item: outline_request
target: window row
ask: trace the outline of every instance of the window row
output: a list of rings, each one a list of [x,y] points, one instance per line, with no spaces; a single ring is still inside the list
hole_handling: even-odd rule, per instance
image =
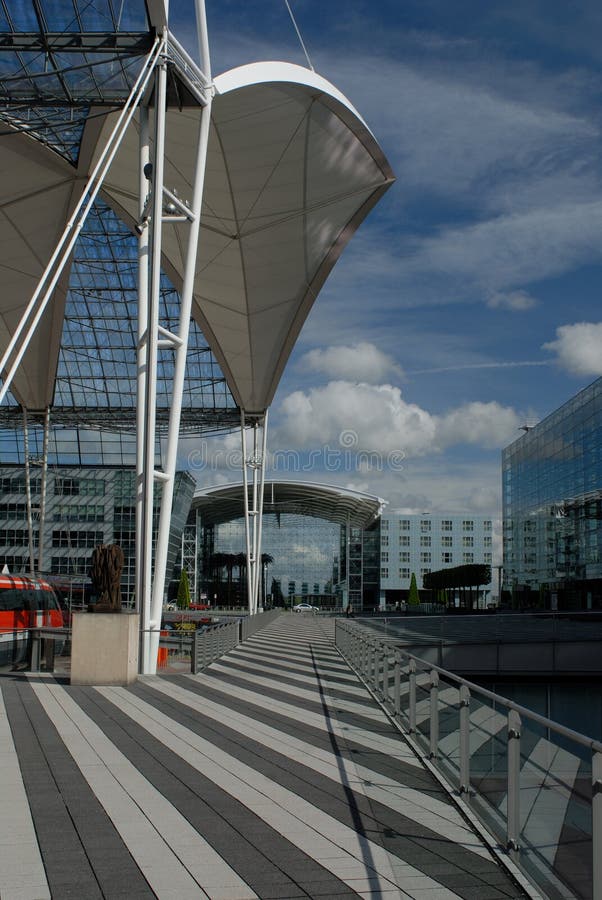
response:
[[[104,496],[106,483],[102,480],[94,479],[82,479],[67,477],[56,477],[54,483],[54,494],[68,496]]]
[[[28,529],[18,529],[6,528],[0,530],[0,546],[25,547],[29,546],[29,533]],[[34,546],[38,546],[39,540],[39,536],[35,528],[32,537]]]
[[[57,530],[52,533],[52,547],[82,548],[88,548],[92,549],[98,545],[104,543],[104,535],[102,531],[90,531],[92,532],[80,531]]]

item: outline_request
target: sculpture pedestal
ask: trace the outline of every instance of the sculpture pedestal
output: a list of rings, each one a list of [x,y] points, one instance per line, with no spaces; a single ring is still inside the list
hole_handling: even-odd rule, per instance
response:
[[[139,615],[131,613],[107,613],[91,614],[82,612],[73,614],[72,625],[71,684],[90,685],[128,685],[136,680],[138,672],[139,634]]]

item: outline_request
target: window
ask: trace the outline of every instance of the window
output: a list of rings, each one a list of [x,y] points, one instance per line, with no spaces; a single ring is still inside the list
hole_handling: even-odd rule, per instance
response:
[[[65,557],[52,557],[51,564],[51,573],[59,575],[87,575],[89,568],[89,558]]]
[[[492,553],[488,552],[484,552],[484,563],[489,564],[491,564],[492,560]]]
[[[491,520],[485,520],[483,523],[483,528],[484,532],[491,532],[492,530],[492,524]]]
[[[453,561],[453,556],[452,552],[447,551],[443,551],[445,552],[442,552],[441,559],[443,564],[451,564]]]
[[[28,547],[29,543],[29,531],[25,529],[4,528],[0,530],[0,545],[8,547]],[[38,546],[39,542],[39,534],[35,528],[32,537],[34,546]]]
[[[405,562],[409,563],[410,561],[410,553],[407,551],[403,551],[399,553],[399,562]]]
[[[78,506],[72,505],[58,505],[54,510],[52,519],[56,522],[104,522],[104,507],[95,505],[82,505]]]
[[[389,530],[389,521],[387,520],[382,520],[381,523],[381,532],[388,532]]]
[[[2,503],[0,506],[0,519],[27,519],[27,507],[25,503]]]
[[[463,563],[465,564],[469,564],[474,563],[474,553],[472,552],[464,552],[463,555]]]
[[[420,538],[420,546],[425,547],[430,547],[431,545],[431,536],[429,535],[422,535]]]
[[[381,569],[381,578],[388,579],[389,575],[389,572],[388,567],[384,567],[382,568]]]
[[[389,559],[389,555],[388,552],[382,552],[381,555],[381,562],[386,563],[388,563]]]
[[[92,531],[94,532],[78,531],[54,530],[52,536],[52,547],[82,548],[87,548],[91,549],[104,542],[104,535],[102,531]]]
[[[75,496],[83,495],[86,496],[104,496],[105,490],[105,485],[104,481],[95,479],[85,479],[55,477],[54,486],[54,495]]]
[[[381,546],[383,546],[387,547],[389,544],[389,539],[388,535],[381,535]]]
[[[444,532],[449,532],[453,530],[453,524],[452,520],[442,520],[441,523],[441,531]]]
[[[26,494],[26,480],[24,476],[4,477],[0,478],[0,492],[3,494]],[[41,478],[30,478],[30,488],[32,494],[40,494],[41,490]]]
[[[399,570],[399,575],[400,579],[405,579],[409,580],[410,578],[410,569],[407,567],[401,567]]]
[[[424,577],[425,575],[430,573],[431,569],[429,568],[421,568],[420,573],[421,577]]]
[[[442,536],[441,539],[441,545],[444,547],[452,547],[452,542],[453,540],[451,536]]]
[[[431,553],[428,551],[422,551],[420,554],[420,561],[423,563],[430,563],[431,561]]]
[[[399,538],[399,542],[400,546],[405,546],[409,547],[410,545],[410,536],[406,535],[400,535]]]
[[[473,531],[474,529],[474,521],[472,520],[463,520],[462,527],[463,527],[463,531]]]
[[[420,524],[420,528],[421,532],[430,532],[431,530],[431,521],[429,520],[421,520]]]
[[[399,530],[402,531],[409,531],[410,529],[410,520],[404,519],[399,521]]]
[[[462,546],[465,547],[473,547],[474,545],[474,538],[471,536],[464,536],[462,539]]]
[[[492,545],[492,538],[489,536],[485,536],[483,540],[485,548],[486,547],[491,547]]]

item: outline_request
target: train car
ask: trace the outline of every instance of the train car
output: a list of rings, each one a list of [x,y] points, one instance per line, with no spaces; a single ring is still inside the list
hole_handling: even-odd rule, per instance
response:
[[[56,595],[51,585],[40,579],[2,574],[0,578],[0,665],[16,665],[27,660],[29,629],[37,627],[63,627],[63,615]]]

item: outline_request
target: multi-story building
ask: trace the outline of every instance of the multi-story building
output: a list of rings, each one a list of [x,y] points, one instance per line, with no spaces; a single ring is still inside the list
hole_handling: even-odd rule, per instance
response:
[[[447,568],[476,563],[492,565],[493,559],[493,527],[491,519],[468,514],[456,515],[407,514],[391,512],[383,514],[380,523],[380,589],[381,605],[404,599],[410,586],[412,574],[416,576],[417,588],[422,589],[425,574]],[[491,583],[482,587],[485,594],[491,590]]]
[[[12,574],[31,572],[29,551],[33,551],[34,571],[80,589],[87,582],[92,550],[99,544],[118,544],[125,553],[121,584],[123,602],[133,604],[135,577],[135,542],[136,486],[134,470],[120,467],[102,466],[48,467],[42,523],[41,476],[33,475],[30,480],[31,536],[28,526],[28,504],[23,465],[0,466],[0,568],[6,566]],[[167,575],[168,579],[181,564],[181,539],[196,483],[188,473],[180,472],[176,477],[169,542]],[[156,492],[155,505],[159,503],[160,484]]]
[[[504,585],[518,604],[535,602],[542,605],[589,608],[602,606],[602,379],[598,379],[536,425],[526,428],[526,432],[504,450],[502,456],[503,482],[503,521]]]

